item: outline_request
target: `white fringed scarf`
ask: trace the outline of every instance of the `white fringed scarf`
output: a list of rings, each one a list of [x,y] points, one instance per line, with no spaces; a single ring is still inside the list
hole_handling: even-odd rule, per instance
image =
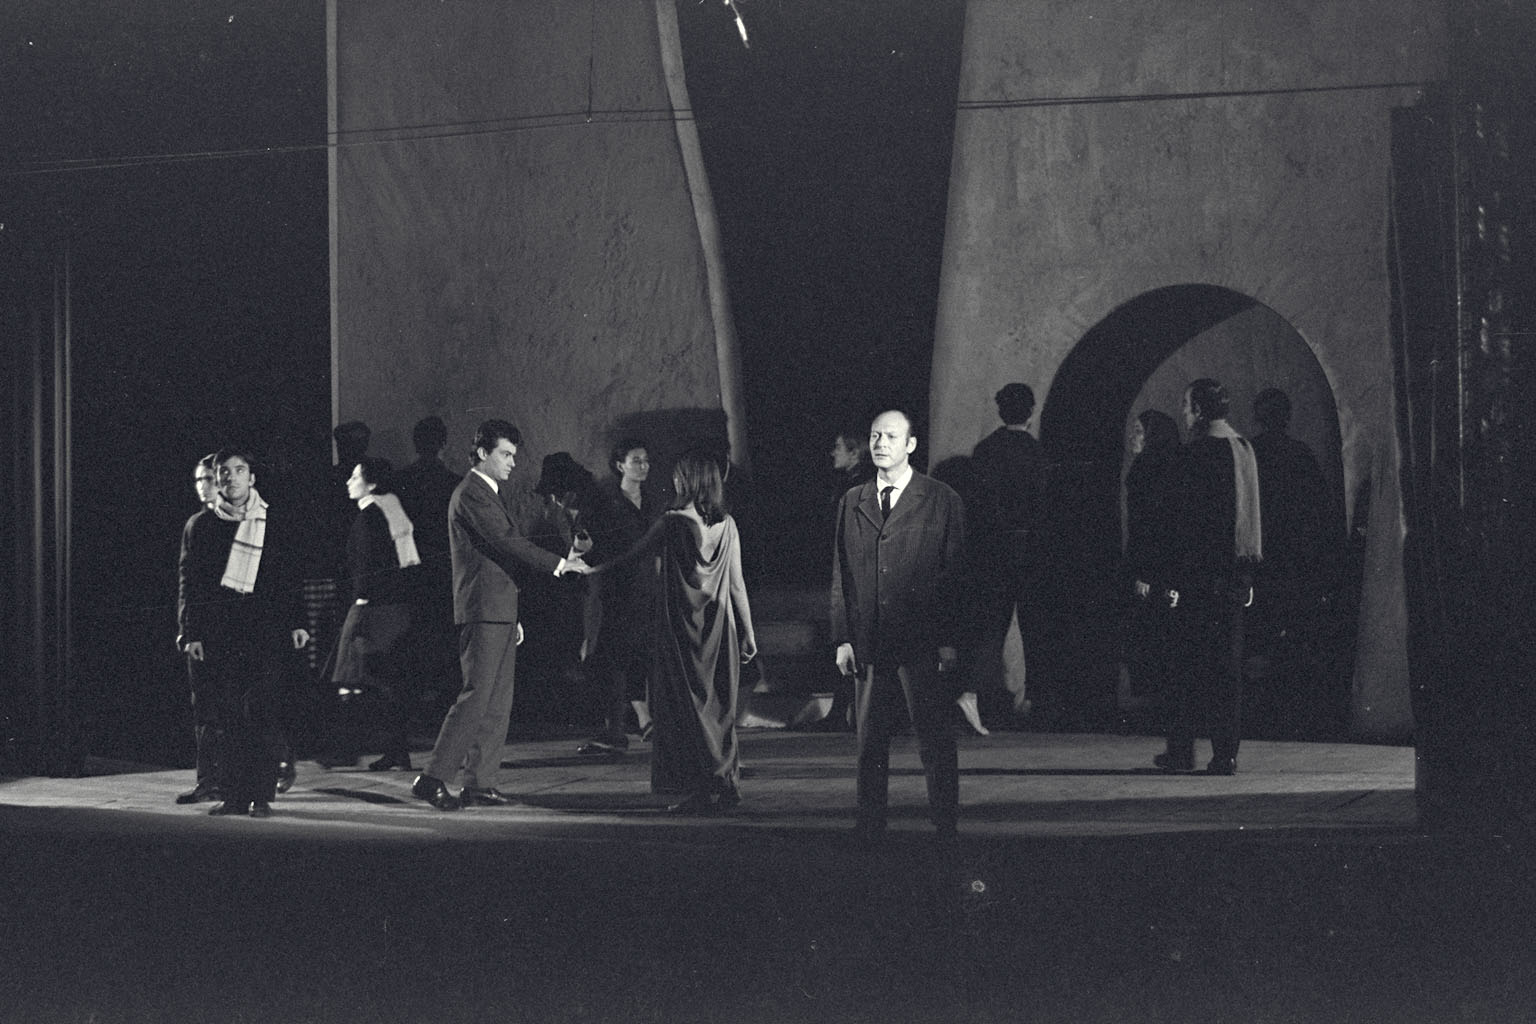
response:
[[[1235,503],[1235,557],[1241,561],[1258,562],[1262,560],[1262,538],[1258,473],[1255,455],[1250,442],[1223,420],[1211,423],[1208,436],[1227,438],[1232,450],[1234,465]]]
[[[237,509],[220,496],[211,508],[220,519],[239,522],[235,535],[220,586],[248,595],[254,591],[264,543],[268,505],[255,489],[251,487],[244,507]]]
[[[399,566],[403,568],[419,565],[421,560],[413,536],[414,529],[397,496],[391,493],[368,495],[358,501],[359,509],[365,509],[371,505],[377,505],[385,516],[391,537],[394,542]]]

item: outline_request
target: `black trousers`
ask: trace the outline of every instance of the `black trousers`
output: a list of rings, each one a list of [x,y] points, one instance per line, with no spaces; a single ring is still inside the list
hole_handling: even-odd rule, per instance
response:
[[[925,774],[931,821],[941,831],[953,831],[958,817],[958,757],[954,723],[956,693],[953,685],[937,671],[936,652],[932,664],[871,666],[859,677],[855,688],[858,756],[857,767],[857,814],[862,825],[882,828],[886,822],[889,774],[889,752],[892,737],[910,716]]]
[[[1173,628],[1176,658],[1170,676],[1168,753],[1175,761],[1188,762],[1193,760],[1193,741],[1198,734],[1210,737],[1215,761],[1237,758],[1240,737],[1243,688],[1244,608],[1236,602],[1217,595],[1179,607],[1173,614]]]
[[[277,714],[276,701],[281,690],[276,674],[281,666],[271,644],[242,633],[215,634],[204,640],[204,661],[188,659],[198,726],[205,740],[210,739],[210,758],[225,799],[237,803],[270,802],[275,796],[278,757],[274,754]]]

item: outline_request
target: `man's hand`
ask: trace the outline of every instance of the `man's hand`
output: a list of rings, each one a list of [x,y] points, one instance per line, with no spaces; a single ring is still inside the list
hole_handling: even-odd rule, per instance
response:
[[[185,644],[184,648],[184,652],[191,660],[200,662],[204,660],[204,650],[202,641],[190,641]]]
[[[303,628],[292,630],[291,637],[294,650],[303,650],[309,643],[311,638],[309,633]]]
[[[956,649],[952,647],[940,647],[938,650],[938,656],[939,660],[938,667],[938,672],[947,673],[953,671],[956,666],[958,658]]]
[[[835,659],[838,670],[843,676],[850,676],[855,674],[857,670],[857,663],[851,643],[842,643],[836,650]]]
[[[516,637],[515,646],[521,646],[524,641],[525,635],[524,627],[520,621],[516,625]]]
[[[579,557],[572,558],[568,557],[562,561],[556,570],[556,575],[562,577],[573,575],[588,575],[594,570]]]

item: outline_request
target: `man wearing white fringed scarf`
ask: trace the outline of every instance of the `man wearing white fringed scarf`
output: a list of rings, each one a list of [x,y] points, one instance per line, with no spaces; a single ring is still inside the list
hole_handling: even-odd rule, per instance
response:
[[[219,786],[224,799],[210,814],[268,816],[276,788],[278,772],[264,731],[275,715],[274,702],[281,691],[280,676],[286,669],[285,652],[302,649],[309,641],[302,604],[293,539],[297,526],[285,516],[276,516],[256,490],[251,456],[242,449],[223,449],[215,455],[218,494],[213,506],[189,519],[183,532],[178,572],[180,642],[200,692],[211,694],[220,727]]]
[[[1193,771],[1195,735],[1209,736],[1213,750],[1206,772],[1217,775],[1235,774],[1241,727],[1244,610],[1253,602],[1252,573],[1262,558],[1258,477],[1252,445],[1228,424],[1229,401],[1223,385],[1206,377],[1192,382],[1184,395],[1182,413],[1190,437],[1172,468],[1172,500],[1174,507],[1171,559],[1176,596],[1172,610],[1178,657],[1171,680],[1170,723],[1166,752],[1153,759],[1165,771]]]

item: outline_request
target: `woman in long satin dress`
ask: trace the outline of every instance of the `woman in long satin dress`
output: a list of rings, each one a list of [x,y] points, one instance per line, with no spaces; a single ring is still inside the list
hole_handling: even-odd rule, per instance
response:
[[[741,667],[757,653],[748,598],[742,573],[739,533],[734,519],[723,510],[723,488],[719,468],[708,456],[687,453],[677,463],[673,480],[677,501],[620,561],[652,557],[658,578],[649,700],[653,718],[652,791],[684,797],[668,809],[675,813],[712,815],[738,805],[739,759],[736,725]]]

